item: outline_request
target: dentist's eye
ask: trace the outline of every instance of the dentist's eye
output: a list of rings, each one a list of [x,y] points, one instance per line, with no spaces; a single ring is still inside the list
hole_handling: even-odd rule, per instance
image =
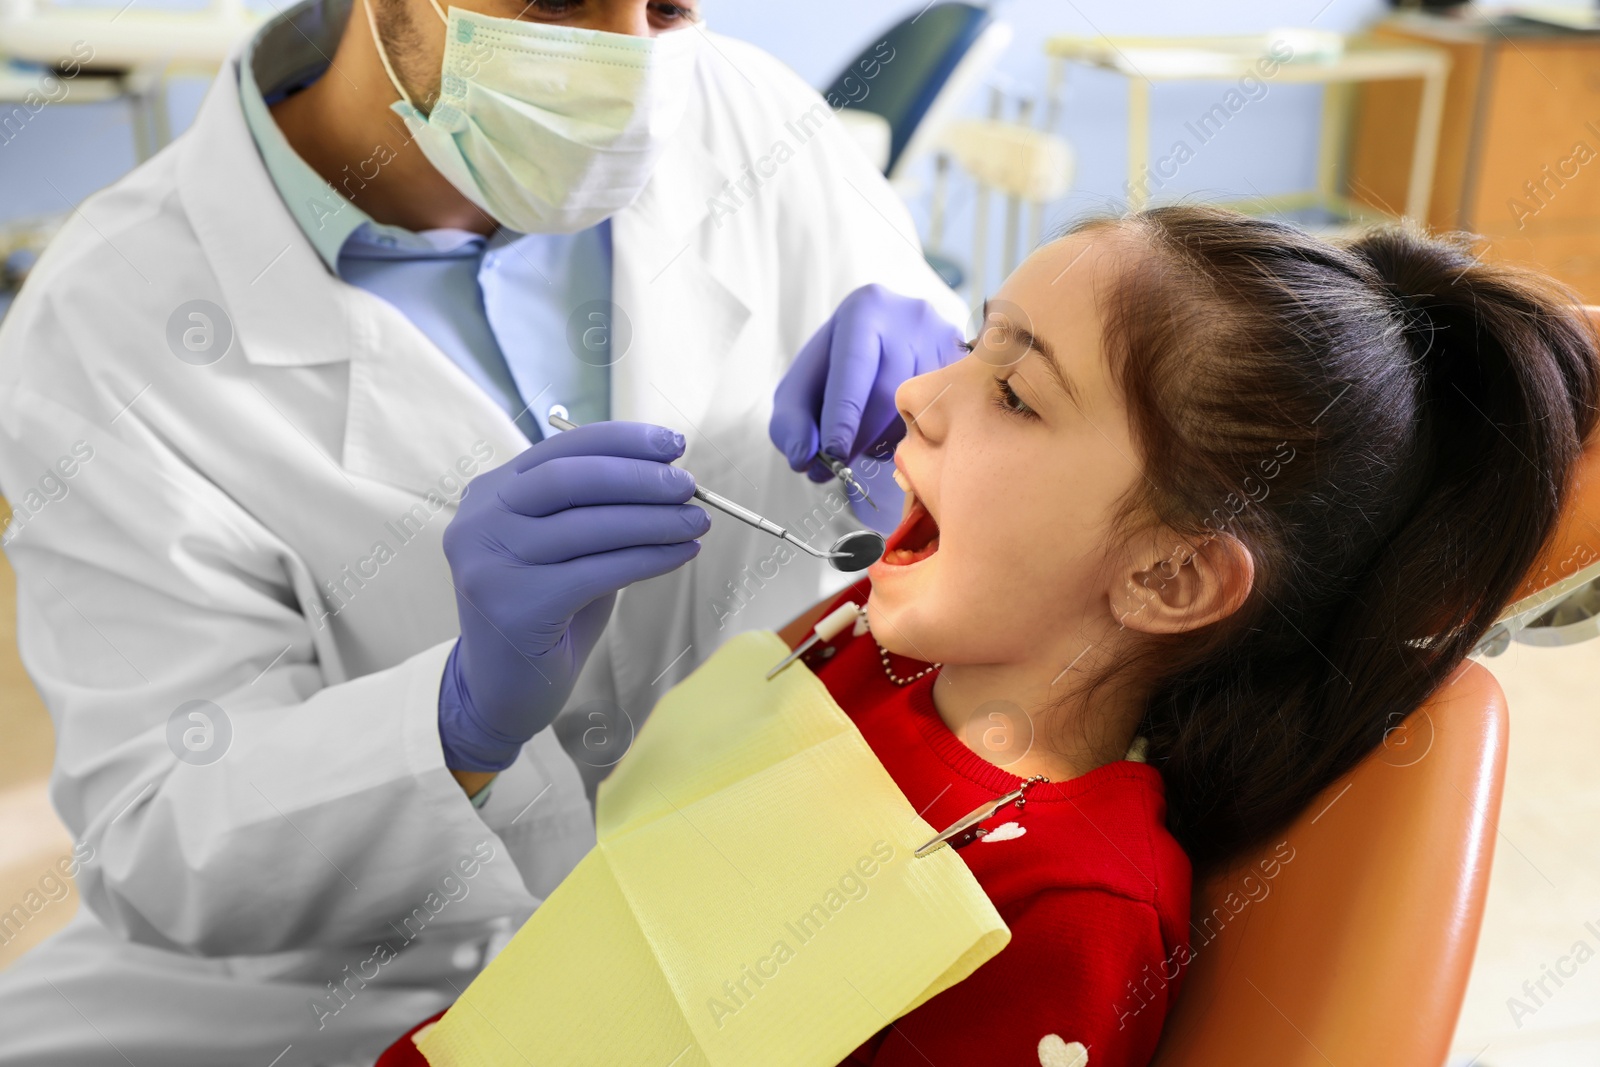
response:
[[[997,389],[993,399],[995,406],[1008,414],[1025,418],[1038,419],[1038,414],[1019,397],[1005,378],[994,377]]]
[[[663,23],[669,26],[681,24],[689,24],[697,21],[695,8],[681,4],[666,2],[650,4],[652,13],[659,17]]]

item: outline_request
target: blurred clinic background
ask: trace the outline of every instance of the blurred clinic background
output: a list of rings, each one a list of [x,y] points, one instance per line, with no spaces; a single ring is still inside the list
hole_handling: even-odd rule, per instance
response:
[[[1483,235],[1489,256],[1540,266],[1600,305],[1600,6],[1590,0],[1548,5],[1397,4],[1380,0],[1024,0],[986,5],[898,0],[703,0],[707,27],[768,49],[818,89],[911,208],[931,261],[974,306],[1042,236],[1079,215],[1180,198],[1232,204],[1331,231],[1398,214]],[[1512,712],[1509,757],[1484,922],[1450,1061],[1454,1067],[1600,1065],[1600,944],[1600,861],[1590,829],[1600,823],[1600,720],[1593,695],[1600,676],[1600,595],[1592,583],[1494,642],[1481,658],[1502,684]],[[227,50],[285,0],[0,0],[0,316],[62,218],[185,130]],[[75,892],[35,907],[38,880],[71,845],[45,795],[52,754],[52,726],[17,657],[12,573],[0,561],[0,967],[65,923],[79,903]]]

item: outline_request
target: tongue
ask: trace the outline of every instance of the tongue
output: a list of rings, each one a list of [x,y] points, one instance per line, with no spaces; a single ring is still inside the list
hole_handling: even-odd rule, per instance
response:
[[[939,535],[939,530],[931,515],[920,500],[913,498],[911,506],[899,525],[888,538],[886,546],[891,553],[898,549],[913,549],[926,548],[930,542],[936,541]]]

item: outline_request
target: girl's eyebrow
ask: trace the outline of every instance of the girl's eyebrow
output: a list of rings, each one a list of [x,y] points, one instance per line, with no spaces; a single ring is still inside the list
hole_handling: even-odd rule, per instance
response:
[[[1060,390],[1076,405],[1081,409],[1085,406],[1081,397],[1070,380],[1064,374],[1053,350],[1049,343],[1026,329],[1011,323],[1009,327],[1010,332],[1020,341],[1025,351],[1031,350],[1040,356]],[[983,320],[987,320],[989,316],[989,300],[985,299],[983,307]]]

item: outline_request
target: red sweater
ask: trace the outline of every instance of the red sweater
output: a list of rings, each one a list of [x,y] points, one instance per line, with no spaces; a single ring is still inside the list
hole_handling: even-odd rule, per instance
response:
[[[970,976],[891,1024],[857,1049],[845,1063],[889,1067],[926,1067],[927,1063],[992,1067],[1143,1067],[1152,1056],[1187,957],[1191,866],[1165,826],[1164,788],[1156,769],[1123,759],[1074,779],[1030,787],[1022,813],[1009,804],[983,825],[992,832],[959,847],[958,851],[1012,932],[1011,942]],[[845,632],[824,652],[820,645],[805,657],[923,819],[940,831],[983,803],[1018,788],[1023,779],[982,759],[945,725],[932,702],[933,673],[902,688],[888,680],[873,636]],[[891,654],[890,666],[901,679],[915,674],[927,664]],[[863,581],[836,600],[864,603],[870,587]]]
[[[1157,770],[1126,760],[1108,764],[1076,779],[1030,787],[1022,813],[1009,804],[983,825],[992,832],[958,847],[961,855],[1011,931],[1010,943],[966,979],[874,1034],[841,1065],[987,1067],[1142,1067],[1150,1061],[1188,956],[1190,862],[1164,826],[1164,788]],[[941,830],[978,806],[1018,787],[1024,780],[980,758],[944,725],[932,701],[932,673],[902,688],[887,679],[875,640],[847,632],[804,656],[912,804],[929,824]],[[376,1067],[426,1067],[407,1035],[389,1049]],[[927,664],[891,655],[895,675],[908,678]],[[870,588],[865,580],[840,595],[828,610],[849,599],[864,604]]]

